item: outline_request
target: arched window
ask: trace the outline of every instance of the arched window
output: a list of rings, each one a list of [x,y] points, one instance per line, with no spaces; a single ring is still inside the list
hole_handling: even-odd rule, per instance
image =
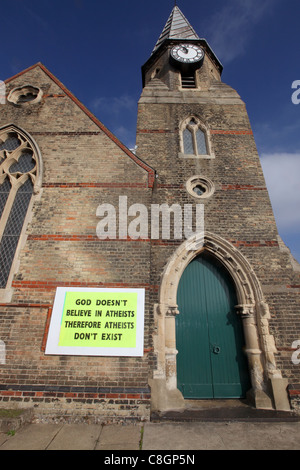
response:
[[[22,231],[25,230],[25,220],[32,197],[33,192],[37,192],[40,185],[41,163],[40,155],[33,141],[22,131],[14,126],[9,126],[0,130],[0,289],[6,288],[7,286],[13,263]]]
[[[182,127],[181,146],[181,151],[184,155],[199,156],[206,156],[210,154],[207,138],[206,132],[198,119],[191,117],[184,122]]]

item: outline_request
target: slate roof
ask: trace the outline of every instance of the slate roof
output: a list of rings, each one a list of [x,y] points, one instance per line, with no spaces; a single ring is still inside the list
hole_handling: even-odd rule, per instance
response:
[[[157,50],[164,40],[169,39],[200,39],[195,31],[181,11],[178,6],[175,6],[172,11],[162,32],[152,52],[152,54]]]

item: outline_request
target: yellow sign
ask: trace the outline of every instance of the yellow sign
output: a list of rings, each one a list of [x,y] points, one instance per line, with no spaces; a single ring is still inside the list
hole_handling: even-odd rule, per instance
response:
[[[106,347],[119,347],[134,348],[136,344],[137,293],[122,293],[118,292],[114,293],[91,293],[67,292],[65,298],[59,342],[59,346],[78,346],[85,347],[89,346]]]
[[[144,312],[144,289],[76,289],[58,288],[53,309],[46,349],[46,354],[93,355],[143,356]]]

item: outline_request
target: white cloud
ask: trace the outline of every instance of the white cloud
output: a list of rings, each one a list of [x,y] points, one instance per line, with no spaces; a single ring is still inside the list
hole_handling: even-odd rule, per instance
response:
[[[299,183],[300,167],[300,153],[275,153],[271,154],[262,154],[261,161],[268,190],[275,215],[279,231],[292,234],[300,233],[300,187]]]
[[[133,148],[135,146],[136,122],[137,104],[135,99],[129,95],[122,95],[118,97],[96,97],[91,103],[90,108],[100,120],[102,122],[129,148]]]
[[[96,112],[100,112],[117,115],[125,111],[132,111],[136,109],[136,100],[132,97],[128,95],[123,95],[119,97],[99,97],[94,99],[91,104],[91,108]]]
[[[125,127],[121,125],[121,126],[118,127],[113,129],[114,134],[118,137],[118,139],[122,142],[130,149],[134,149],[135,145],[136,136],[135,135],[135,129],[130,129]]]
[[[206,35],[217,55],[223,63],[227,63],[244,53],[246,44],[251,36],[254,27],[274,5],[277,0],[227,0],[224,5],[211,19],[206,25]]]

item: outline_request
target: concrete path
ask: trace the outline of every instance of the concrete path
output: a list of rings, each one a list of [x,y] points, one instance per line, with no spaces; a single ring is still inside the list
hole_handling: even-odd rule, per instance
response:
[[[272,423],[218,422],[214,423],[210,422],[193,422],[191,423],[164,423],[160,424],[152,423],[145,424],[143,440],[143,450],[234,450],[300,450],[300,422],[286,423]]]
[[[29,424],[20,429],[12,436],[7,433],[0,433],[0,450],[108,450],[139,450],[142,424],[124,426],[120,425],[109,425],[105,426],[101,425],[83,424]]]
[[[141,448],[145,450],[170,450],[174,451],[185,450],[300,450],[300,422],[262,422],[256,423],[234,422],[207,422],[173,423],[153,423],[118,425],[54,424],[27,424],[12,435],[2,432],[0,434],[0,450],[94,450],[137,451]]]

